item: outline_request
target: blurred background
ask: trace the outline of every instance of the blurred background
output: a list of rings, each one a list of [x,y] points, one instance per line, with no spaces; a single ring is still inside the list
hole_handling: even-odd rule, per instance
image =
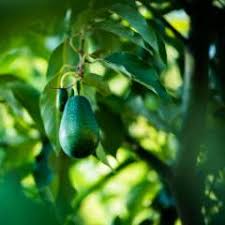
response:
[[[127,139],[127,135],[131,136],[145,149],[158,156],[162,160],[171,164],[175,158],[178,146],[176,135],[181,123],[180,111],[184,65],[184,45],[170,29],[166,28],[160,19],[139,1],[136,5],[137,11],[156,34],[160,48],[160,54],[153,54],[152,48],[146,43],[141,42],[137,29],[133,27],[129,19],[125,18],[111,9],[112,1],[89,1],[85,0],[63,1],[8,1],[0,0],[0,23],[1,29],[0,48],[0,220],[6,225],[46,224],[107,225],[149,225],[153,224],[170,225],[180,225],[175,206],[175,202],[164,181],[147,163],[137,157]],[[102,131],[102,141],[94,156],[78,160],[69,158],[60,150],[55,149],[58,128],[53,128],[55,133],[50,134],[46,122],[52,128],[57,121],[55,114],[55,98],[56,92],[53,88],[59,87],[59,82],[51,79],[66,63],[73,67],[77,64],[78,57],[74,49],[80,36],[80,31],[85,32],[85,52],[91,57],[85,68],[85,73],[97,75],[97,81],[84,82],[81,93],[89,98]],[[102,62],[94,59],[107,57],[116,52],[125,52],[136,56],[153,66],[166,93],[173,99],[173,103],[167,103],[158,96],[153,88],[147,88],[138,82],[134,82],[120,71],[107,66]],[[164,1],[152,1],[154,6],[173,27],[186,38],[189,30],[189,18],[182,9],[170,9]],[[214,182],[214,174],[221,170],[224,161],[216,158],[212,168],[206,168],[208,187]],[[63,50],[60,46],[65,45],[71,37],[73,44],[66,47],[68,60],[63,59]],[[210,210],[213,205],[209,205],[205,209],[207,215],[214,215],[218,209]],[[203,169],[207,160],[203,150],[201,165]],[[218,130],[219,125],[209,118],[213,127]],[[211,193],[211,200],[216,201],[217,197]],[[212,46],[211,54],[215,56],[215,47]],[[43,103],[47,111],[47,116],[43,108]],[[123,4],[127,1],[117,1]],[[218,145],[217,139],[213,139]]]

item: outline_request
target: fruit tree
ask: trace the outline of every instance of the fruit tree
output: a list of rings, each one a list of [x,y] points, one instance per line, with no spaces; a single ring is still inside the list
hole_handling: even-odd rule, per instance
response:
[[[0,46],[0,219],[6,225],[147,225],[223,225],[225,221],[225,29],[225,0],[219,0],[38,0],[18,0],[0,2],[0,23],[1,27]]]

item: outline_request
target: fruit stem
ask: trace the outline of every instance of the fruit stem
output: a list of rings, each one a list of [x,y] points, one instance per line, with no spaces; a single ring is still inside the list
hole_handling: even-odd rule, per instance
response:
[[[67,72],[63,74],[60,82],[60,86],[62,89],[64,85],[64,81],[66,77],[71,76],[72,76],[72,78],[76,80],[77,76],[78,77],[76,73],[74,72],[70,72],[72,71],[68,72]]]
[[[84,50],[85,44],[84,32],[83,30],[80,34],[80,45],[78,53],[79,55],[79,63],[77,67],[77,72],[80,77],[83,78],[84,72],[84,66],[86,59],[86,55]]]
[[[76,84],[77,94],[80,95],[81,89],[81,81],[79,79]]]

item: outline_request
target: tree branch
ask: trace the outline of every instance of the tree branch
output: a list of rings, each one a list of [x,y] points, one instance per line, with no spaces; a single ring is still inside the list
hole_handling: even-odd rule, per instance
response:
[[[137,146],[135,150],[136,154],[142,159],[148,163],[150,167],[151,166],[165,181],[169,182],[168,181],[171,179],[172,175],[172,171],[169,165],[166,164],[166,163],[159,159],[159,158],[149,151],[147,151],[140,146]]]
[[[132,163],[136,161],[133,159],[128,159],[122,163],[116,168],[113,171],[109,173],[98,181],[92,186],[88,189],[83,192],[79,195],[78,196],[73,203],[73,209],[76,211],[80,206],[80,205],[85,198],[92,193],[97,190],[105,184],[109,179],[118,174],[118,172],[125,168]]]
[[[139,145],[141,144],[138,144],[136,140],[135,140],[129,136],[126,139],[128,143],[129,143],[136,154],[143,160],[147,162],[149,166],[153,168],[159,175],[159,176],[167,182],[169,182],[171,179],[173,175],[172,174],[172,170],[170,166],[166,163],[161,160],[155,155],[151,152],[146,150]]]
[[[184,96],[183,100],[184,108],[184,120],[180,137],[180,144],[176,164],[174,170],[174,179],[171,188],[175,197],[179,214],[183,225],[189,225],[193,224],[204,225],[204,219],[201,212],[203,191],[202,187],[201,180],[198,174],[196,165],[201,143],[205,130],[205,119],[207,110],[208,94],[208,70],[209,58],[208,56],[211,32],[209,24],[210,16],[202,17],[202,15],[210,15],[210,5],[204,4],[200,1],[194,7],[192,11],[191,18],[190,48],[186,49],[186,71],[184,85]],[[202,11],[201,16],[199,13],[200,9]]]

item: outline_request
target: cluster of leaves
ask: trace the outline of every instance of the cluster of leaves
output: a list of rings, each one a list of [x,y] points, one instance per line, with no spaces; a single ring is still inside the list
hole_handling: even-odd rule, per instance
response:
[[[108,181],[115,177],[129,166],[135,166],[137,159],[132,147],[137,143],[167,162],[174,160],[176,149],[176,138],[182,118],[181,113],[181,92],[180,87],[172,89],[166,82],[166,76],[175,67],[182,75],[184,71],[184,42],[169,31],[163,16],[181,7],[176,1],[153,1],[150,6],[147,1],[128,1],[124,0],[92,1],[76,0],[65,4],[58,1],[49,1],[50,11],[45,1],[17,9],[6,4],[0,10],[3,28],[7,42],[0,47],[1,51],[0,101],[2,118],[0,127],[1,171],[3,175],[16,171],[19,182],[31,175],[35,182],[33,186],[25,188],[26,194],[38,201],[44,201],[55,213],[59,224],[85,224],[81,215],[82,202],[92,193],[104,189]],[[67,158],[61,151],[58,138],[60,112],[56,108],[56,88],[61,86],[61,79],[64,74],[74,72],[79,65],[79,46],[82,37],[84,41],[84,51],[86,56],[82,89],[82,95],[88,97],[95,111],[101,130],[101,144],[96,151],[95,158],[107,165],[113,167],[108,160],[110,155],[118,160],[116,167],[84,190],[80,189],[76,191],[69,176],[74,165],[77,169],[80,163]],[[224,219],[224,164],[225,160],[223,152],[224,141],[223,134],[224,115],[222,81],[221,73],[225,70],[218,65],[216,57],[211,59],[211,95],[206,134],[199,160],[199,170],[202,174],[205,193],[203,201],[206,218],[212,224],[220,224]],[[174,224],[177,218],[174,200],[168,190],[167,184],[161,183],[157,177],[153,179],[152,170],[142,168],[143,176],[130,186],[129,192],[126,196],[126,209],[129,213],[115,213],[109,216],[116,217],[111,221],[113,225],[136,224],[153,224],[158,221],[162,224]],[[48,61],[45,77],[42,70],[34,66],[26,69],[13,65],[17,59],[21,59],[25,66],[37,63],[29,58]],[[221,49],[219,36],[215,44],[217,50]],[[18,24],[17,28],[11,28],[16,19]],[[35,13],[31,14],[29,9],[36,8]],[[58,224],[54,220],[45,224]],[[108,199],[102,200],[106,206]],[[119,156],[122,151],[123,161]],[[17,202],[24,202],[23,197]],[[42,206],[32,203],[37,208]],[[170,50],[170,58],[166,58]],[[13,12],[15,17],[9,17]],[[4,118],[10,120],[5,123]]]

